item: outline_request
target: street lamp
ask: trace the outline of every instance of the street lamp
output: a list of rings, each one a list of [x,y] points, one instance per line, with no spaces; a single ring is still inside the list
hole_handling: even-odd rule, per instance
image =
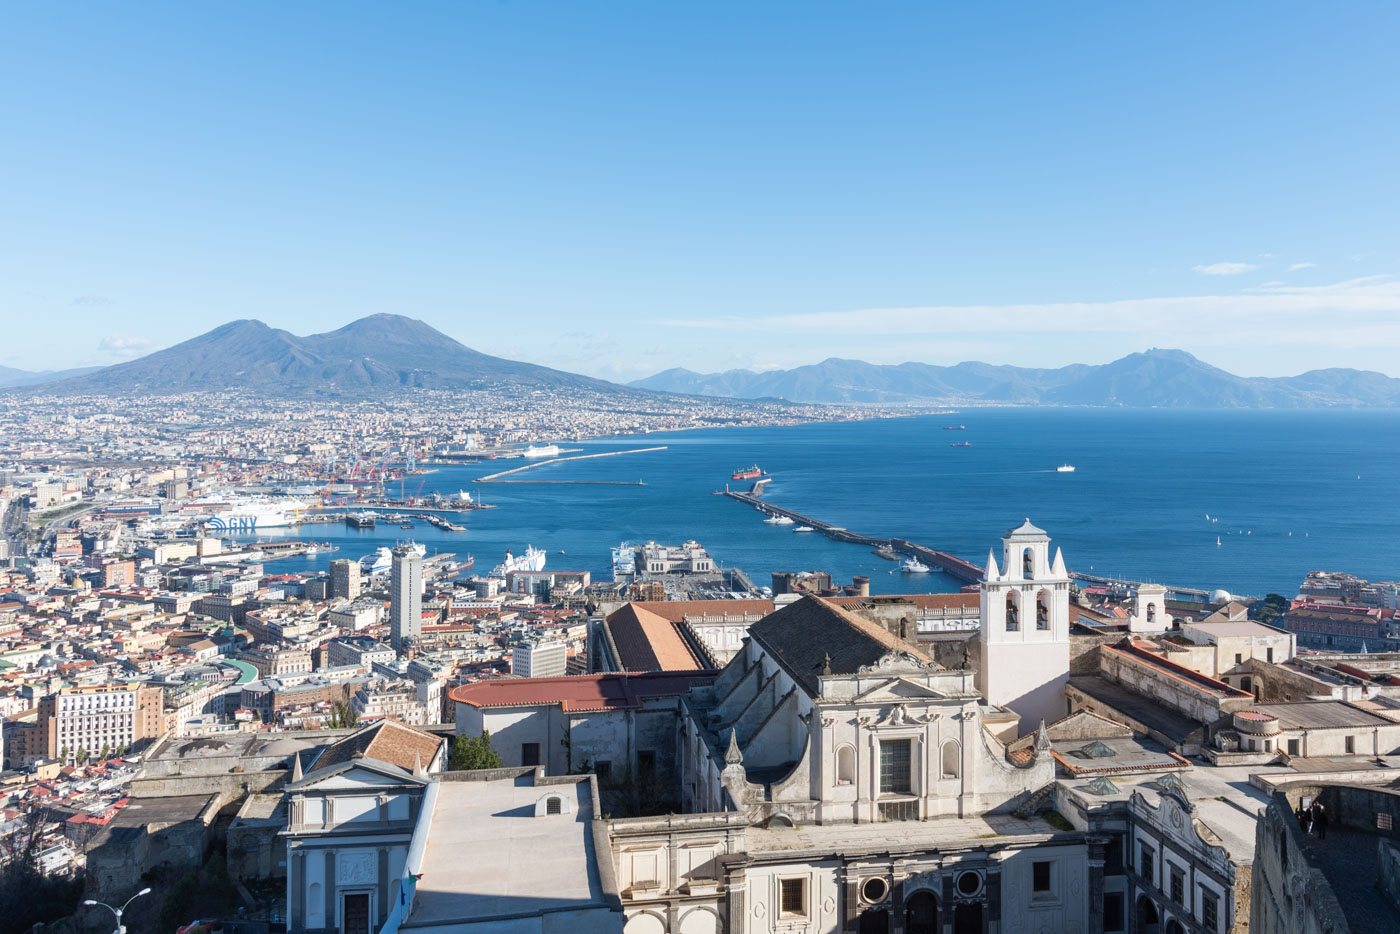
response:
[[[86,906],[100,906],[108,908],[115,916],[117,923],[117,927],[114,934],[126,934],[126,928],[122,925],[121,921],[123,913],[132,901],[151,892],[151,888],[147,887],[138,892],[126,901],[121,908],[115,908],[98,901],[89,899],[82,902]]]

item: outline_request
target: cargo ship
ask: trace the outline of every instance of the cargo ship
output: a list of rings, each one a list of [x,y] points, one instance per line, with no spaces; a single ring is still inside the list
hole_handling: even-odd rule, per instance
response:
[[[760,478],[768,475],[755,464],[746,468],[741,468],[733,472],[731,479],[736,481]]]
[[[350,528],[357,529],[371,529],[376,527],[377,515],[372,512],[367,511],[359,513],[349,514],[344,518],[346,523]]]

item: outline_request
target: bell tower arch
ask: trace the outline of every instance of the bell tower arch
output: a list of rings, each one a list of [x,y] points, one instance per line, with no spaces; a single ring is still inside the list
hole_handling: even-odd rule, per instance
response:
[[[1042,719],[1050,723],[1065,715],[1064,690],[1069,674],[1069,599],[1071,582],[1058,548],[1051,559],[1049,535],[1026,519],[1022,525],[1004,534],[1001,567],[990,549],[986,569],[980,588],[981,600],[979,641],[980,662],[976,677],[977,687],[991,703],[1007,706],[1020,715],[1022,733],[1034,727]]]

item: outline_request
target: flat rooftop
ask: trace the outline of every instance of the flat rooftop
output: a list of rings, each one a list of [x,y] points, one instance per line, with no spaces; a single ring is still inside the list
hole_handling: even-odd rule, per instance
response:
[[[1254,710],[1277,718],[1282,728],[1287,729],[1372,728],[1391,725],[1393,721],[1379,716],[1347,702],[1327,700],[1323,701],[1305,701],[1255,705]]]
[[[531,775],[482,781],[441,781],[412,912],[402,927],[406,929],[425,928],[459,929],[464,923],[486,924],[512,917],[596,909],[607,912],[592,839],[593,808],[589,781],[535,786]],[[549,794],[562,795],[569,804],[568,813],[535,817],[536,802]]]
[[[1097,712],[1104,716],[1116,711],[1175,742],[1184,742],[1203,727],[1199,722],[1099,675],[1072,675],[1069,680],[1070,686],[1081,691],[1108,709]]]
[[[1222,638],[1247,637],[1288,637],[1288,632],[1250,621],[1231,622],[1227,621],[1214,622],[1208,621],[1187,623],[1184,627]]]
[[[791,851],[827,854],[835,853],[890,852],[936,848],[999,846],[1009,837],[1048,836],[1059,832],[1039,817],[1023,819],[1010,815],[987,815],[973,818],[942,817],[924,821],[899,821],[850,824],[803,825],[793,828],[749,828],[746,833],[747,851],[752,854],[781,851]]]

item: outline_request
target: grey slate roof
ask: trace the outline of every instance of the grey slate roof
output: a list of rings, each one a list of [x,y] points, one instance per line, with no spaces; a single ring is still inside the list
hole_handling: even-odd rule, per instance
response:
[[[792,678],[812,697],[820,696],[820,680],[829,654],[831,675],[853,675],[860,667],[873,664],[891,652],[906,653],[923,667],[940,668],[932,659],[916,646],[899,638],[879,625],[821,599],[809,595],[769,615],[750,627],[749,635],[781,664]]]

